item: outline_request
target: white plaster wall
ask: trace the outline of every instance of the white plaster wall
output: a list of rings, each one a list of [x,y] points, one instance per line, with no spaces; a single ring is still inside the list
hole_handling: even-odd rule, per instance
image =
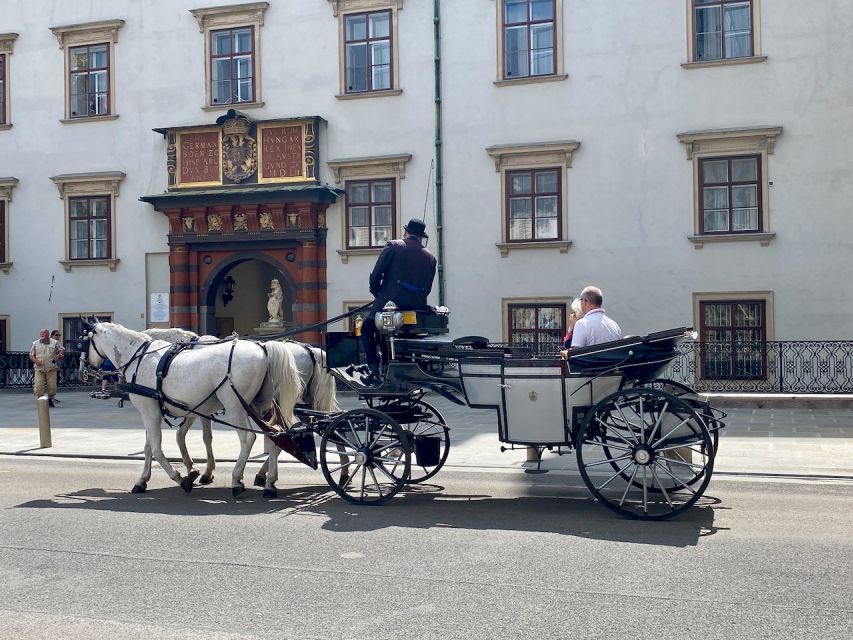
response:
[[[853,297],[845,295],[851,263],[849,154],[853,116],[853,0],[825,0],[820,11],[793,0],[762,1],[761,28],[764,64],[686,70],[685,2],[674,0],[631,2],[565,0],[564,46],[567,81],[508,87],[495,87],[495,0],[443,0],[442,7],[445,287],[454,332],[503,337],[501,297],[570,296],[591,282],[604,288],[607,308],[630,334],[692,323],[691,294],[696,291],[773,290],[776,338],[849,339]],[[145,308],[145,253],[166,251],[166,218],[136,198],[166,190],[165,143],[151,128],[211,123],[224,111],[204,112],[203,37],[189,11],[205,4],[187,0],[94,0],[86,2],[0,0],[0,33],[19,32],[11,60],[12,129],[0,132],[0,175],[19,178],[10,209],[10,274],[0,274],[0,313],[11,315],[11,347],[25,349],[39,325],[55,326],[59,314],[90,310],[114,311],[117,322],[143,329]],[[411,152],[401,189],[400,222],[422,214],[426,197],[432,249],[436,247],[432,190],[426,193],[434,136],[432,1],[406,0],[399,16],[400,96],[339,101],[338,22],[326,0],[272,1],[261,32],[262,107],[248,112],[256,120],[317,114],[328,121],[321,143],[321,160]],[[708,244],[698,251],[685,238],[692,233],[692,168],[675,134],[685,130],[777,124],[785,127],[770,158],[770,229],[778,235],[766,248],[754,243]],[[567,173],[570,250],[512,251],[500,258],[500,178],[484,149],[493,145],[567,139],[582,142]],[[48,27],[124,18],[115,50],[117,121],[64,124],[63,54]],[[62,268],[65,217],[52,174],[119,170],[126,173],[116,210],[118,268]],[[328,314],[339,314],[344,300],[365,299],[373,256],[341,258],[341,206],[337,203],[328,214]],[[51,303],[47,303],[51,275],[56,279]],[[333,177],[323,164],[322,179],[332,184]]]

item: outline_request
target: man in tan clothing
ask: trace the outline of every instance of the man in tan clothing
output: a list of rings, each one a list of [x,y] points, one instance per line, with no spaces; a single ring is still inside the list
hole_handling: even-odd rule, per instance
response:
[[[38,397],[44,394],[46,386],[49,402],[49,406],[54,407],[57,390],[57,384],[58,362],[64,358],[64,348],[56,341],[51,338],[47,329],[41,329],[39,339],[33,342],[29,355],[29,359],[34,365],[34,394]]]

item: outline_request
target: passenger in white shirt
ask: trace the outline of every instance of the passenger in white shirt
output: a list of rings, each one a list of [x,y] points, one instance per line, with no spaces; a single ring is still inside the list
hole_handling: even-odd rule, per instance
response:
[[[605,311],[602,307],[603,297],[601,290],[593,286],[588,286],[581,292],[580,299],[582,316],[569,327],[570,348],[577,348],[590,346],[623,338],[621,329],[618,324],[605,315]]]

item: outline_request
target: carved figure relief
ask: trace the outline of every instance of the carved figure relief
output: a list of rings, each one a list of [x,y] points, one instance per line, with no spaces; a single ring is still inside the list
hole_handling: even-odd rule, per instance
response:
[[[233,229],[236,231],[248,231],[247,222],[247,218],[246,214],[241,212],[234,214],[233,219]]]
[[[321,229],[326,227],[326,218],[325,213],[321,212],[320,211],[317,215],[317,227]]]
[[[263,211],[259,213],[259,225],[262,230],[274,230],[272,215],[269,211]]]
[[[281,323],[283,319],[282,310],[284,296],[279,282],[276,278],[271,281],[271,289],[268,295],[267,309],[269,313],[269,323]]]
[[[257,145],[255,139],[248,135],[250,126],[248,121],[240,116],[225,122],[222,127],[223,131],[222,152],[223,174],[235,182],[239,182],[253,175],[257,169]]]
[[[220,218],[219,214],[211,214],[207,216],[208,230],[212,232],[221,232],[222,230]]]
[[[195,229],[195,221],[193,217],[182,217],[182,225],[184,232],[193,232]]]
[[[292,212],[287,214],[287,225],[289,228],[293,228],[297,227],[299,218],[299,213]]]

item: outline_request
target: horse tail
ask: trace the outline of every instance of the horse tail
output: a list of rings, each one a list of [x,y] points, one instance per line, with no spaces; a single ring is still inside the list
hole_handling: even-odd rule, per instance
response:
[[[293,356],[284,343],[270,341],[264,344],[267,352],[268,362],[267,377],[272,385],[274,395],[277,400],[288,427],[296,423],[294,412],[294,407],[303,394],[303,383]]]
[[[336,399],[336,384],[335,380],[326,369],[326,354],[322,349],[315,347],[309,347],[312,353],[312,359],[314,363],[314,369],[309,391],[312,401],[312,408],[319,411],[331,412],[341,410]]]

